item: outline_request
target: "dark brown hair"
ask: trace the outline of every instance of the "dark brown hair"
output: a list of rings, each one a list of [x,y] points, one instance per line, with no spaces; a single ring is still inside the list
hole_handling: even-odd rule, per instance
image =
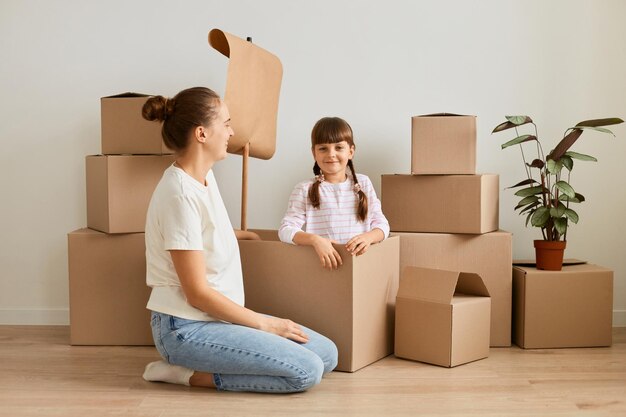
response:
[[[314,149],[315,145],[324,144],[332,144],[346,141],[350,147],[354,147],[353,132],[349,124],[343,119],[336,117],[324,117],[317,122],[312,129],[311,138],[312,148]],[[368,212],[368,202],[366,194],[359,188],[357,195],[358,199],[357,212],[357,219],[362,222],[366,220]],[[311,186],[309,190],[308,196],[314,208],[319,209],[320,205],[320,197],[319,193],[320,181],[315,181]],[[349,159],[348,163],[353,179],[355,185],[358,185],[358,181],[354,166],[353,161]],[[321,175],[321,170],[316,161],[313,167],[313,173],[317,176]]]
[[[149,97],[142,109],[142,115],[146,120],[163,122],[162,135],[164,142],[171,150],[180,151],[186,148],[190,133],[198,126],[208,127],[217,115],[220,101],[220,97],[213,91],[205,87],[194,87],[181,91],[171,99],[161,96]]]

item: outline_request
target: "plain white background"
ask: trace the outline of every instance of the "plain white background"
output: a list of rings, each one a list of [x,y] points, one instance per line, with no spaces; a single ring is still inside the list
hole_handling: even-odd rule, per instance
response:
[[[524,178],[518,149],[500,150],[500,144],[513,137],[507,133],[489,134],[506,114],[529,114],[537,123],[547,151],[557,143],[566,128],[586,119],[614,116],[626,118],[626,1],[592,0],[378,1],[194,1],[176,2],[161,0],[64,1],[0,0],[0,193],[0,323],[68,324],[67,232],[86,226],[84,156],[100,152],[100,97],[127,91],[172,95],[184,88],[201,84],[224,94],[227,59],[207,45],[208,30],[219,28],[252,41],[279,56],[284,68],[278,120],[277,152],[270,161],[250,161],[249,227],[277,228],[293,184],[312,175],[309,136],[313,123],[322,116],[337,115],[349,120],[356,134],[356,170],[369,176],[380,194],[380,174],[410,172],[410,116],[441,111],[478,115],[478,172],[501,174],[500,227],[514,233],[514,258],[533,257],[532,240],[541,236],[538,229],[524,229],[523,218],[512,212],[517,200],[506,187]],[[587,131],[571,149],[598,157],[599,163],[576,163],[571,184],[588,199],[577,210],[582,221],[569,229],[567,255],[615,269],[615,325],[626,325],[626,224],[624,220],[626,177],[623,172],[626,149],[626,126],[614,127],[615,137]],[[234,226],[239,226],[241,157],[231,156],[216,167],[216,175]]]

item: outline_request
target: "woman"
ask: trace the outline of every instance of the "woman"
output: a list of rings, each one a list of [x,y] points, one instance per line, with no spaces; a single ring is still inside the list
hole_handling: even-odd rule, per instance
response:
[[[255,233],[233,230],[212,172],[213,165],[226,157],[228,140],[233,135],[228,108],[218,95],[208,88],[197,87],[184,90],[171,99],[158,96],[150,98],[143,107],[143,115],[147,120],[163,122],[162,135],[167,146],[176,152],[176,162],[167,169],[153,194],[147,214],[146,231],[147,284],[153,289],[147,307],[152,310],[151,324],[156,348],[164,359],[147,365],[144,376],[146,380],[216,388],[220,390],[270,392],[301,392],[320,382],[323,374],[332,371],[337,363],[337,348],[329,339],[289,320],[260,314],[244,307],[243,283],[237,239],[259,239]]]

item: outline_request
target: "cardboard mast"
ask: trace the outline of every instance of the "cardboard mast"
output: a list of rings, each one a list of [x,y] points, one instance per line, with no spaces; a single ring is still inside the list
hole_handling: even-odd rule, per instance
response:
[[[209,32],[208,40],[211,46],[229,59],[227,78],[224,100],[229,108],[234,135],[230,138],[227,150],[230,153],[242,155],[242,181],[241,230],[247,230],[247,196],[248,158],[253,157],[268,160],[274,155],[276,143],[276,126],[279,94],[282,77],[282,64],[275,55],[251,43],[251,37],[247,41],[218,29],[214,29]]]

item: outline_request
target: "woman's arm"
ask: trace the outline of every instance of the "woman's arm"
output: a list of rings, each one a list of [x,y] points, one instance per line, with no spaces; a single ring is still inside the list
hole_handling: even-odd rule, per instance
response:
[[[236,229],[234,230],[237,240],[262,240],[258,234],[254,232],[250,231],[244,231]]]
[[[169,250],[184,293],[189,304],[217,319],[269,332],[299,342],[304,343],[308,341],[308,337],[302,330],[299,325],[289,320],[265,316],[239,305],[209,286],[205,278],[205,261],[203,252],[194,250]]]

